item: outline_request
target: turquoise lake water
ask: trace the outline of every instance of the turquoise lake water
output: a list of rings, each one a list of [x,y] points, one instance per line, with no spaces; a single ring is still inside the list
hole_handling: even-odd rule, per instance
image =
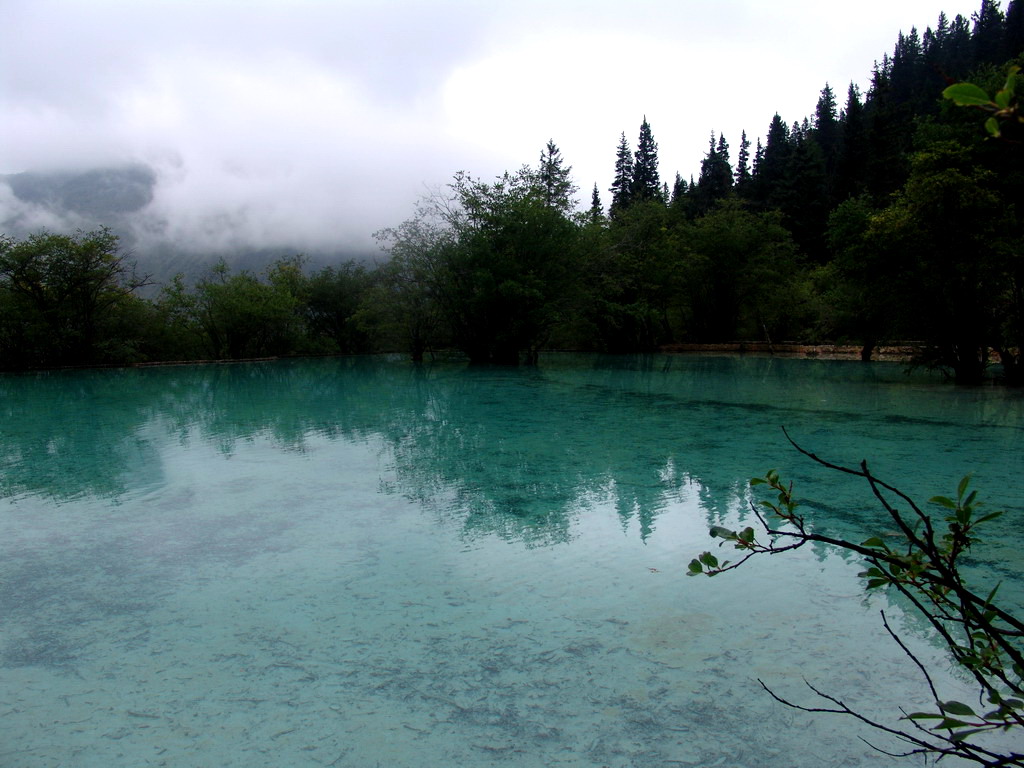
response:
[[[748,520],[749,478],[776,467],[792,480],[817,526],[853,538],[887,530],[863,483],[819,469],[786,444],[779,427],[824,458],[852,464],[868,458],[875,472],[920,499],[948,494],[968,471],[990,507],[1008,509],[975,559],[978,579],[1005,579],[1007,600],[1020,601],[1024,400],[1021,393],[990,387],[963,390],[926,376],[907,377],[897,365],[761,358],[666,356],[624,358],[550,355],[535,369],[472,368],[455,362],[422,366],[384,357],[0,376],[0,766],[530,766],[887,766],[893,763],[858,739],[873,736],[850,719],[782,708],[760,689],[758,677],[783,696],[817,705],[804,680],[887,722],[929,703],[916,670],[880,626],[882,608],[911,648],[936,669],[946,698],[967,695],[921,623],[883,595],[865,596],[856,561],[810,547],[712,579],[686,577],[688,560],[711,546],[707,526]]]

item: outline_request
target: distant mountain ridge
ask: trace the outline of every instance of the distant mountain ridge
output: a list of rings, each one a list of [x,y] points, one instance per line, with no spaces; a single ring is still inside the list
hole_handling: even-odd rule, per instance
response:
[[[152,234],[157,219],[147,208],[155,199],[159,177],[153,168],[140,162],[81,170],[29,171],[13,174],[0,174],[0,185],[8,186],[13,197],[0,195],[0,234],[20,239],[44,229],[54,231],[92,230],[106,225],[118,236],[123,250],[138,262],[139,269],[161,284],[180,272],[191,280],[204,276],[217,259],[223,258],[233,268],[260,272],[275,260],[304,251],[286,246],[247,247],[225,252],[181,248],[174,242]],[[361,261],[373,260],[375,253],[340,254],[336,251],[306,252],[310,267],[314,268],[354,258]]]
[[[59,215],[69,212],[93,219],[101,220],[120,217],[143,209],[153,200],[157,177],[154,169],[142,164],[130,164],[122,166],[92,169],[83,171],[24,172],[15,174],[0,175],[0,180],[9,185],[16,198],[26,203],[42,206]]]

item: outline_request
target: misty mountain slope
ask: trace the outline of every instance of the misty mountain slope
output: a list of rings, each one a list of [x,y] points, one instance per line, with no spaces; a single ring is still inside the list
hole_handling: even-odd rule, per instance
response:
[[[203,237],[189,236],[182,242],[167,234],[166,212],[152,206],[159,192],[159,178],[155,169],[140,163],[73,171],[67,170],[0,175],[0,233],[19,239],[40,231],[69,232],[109,227],[120,239],[122,251],[138,264],[139,273],[150,275],[157,284],[165,283],[180,272],[191,282],[208,274],[211,267],[222,259],[233,269],[260,273],[279,258],[305,253],[312,269],[352,259],[367,263],[380,255],[368,247],[343,253],[341,248],[311,250],[276,244],[249,244],[226,248],[203,245]],[[232,229],[231,221],[226,221],[225,229]],[[244,238],[235,238],[236,242],[244,243]]]
[[[153,200],[157,178],[155,172],[146,165],[133,164],[128,166],[92,169],[84,171],[28,172],[0,176],[1,180],[9,185],[15,197],[22,202],[45,207],[57,215],[71,213],[100,221],[105,221],[141,210]]]

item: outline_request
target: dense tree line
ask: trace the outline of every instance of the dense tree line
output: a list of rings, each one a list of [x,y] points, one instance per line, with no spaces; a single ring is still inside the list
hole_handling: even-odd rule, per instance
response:
[[[867,93],[850,84],[842,107],[830,84],[823,87],[813,115],[790,124],[776,114],[754,147],[743,132],[735,152],[724,135],[713,133],[697,179],[662,182],[653,128],[644,117],[634,149],[624,132],[617,144],[607,210],[595,184],[587,210],[579,211],[571,169],[550,140],[536,163],[487,182],[459,172],[445,191],[425,200],[411,220],[377,234],[389,258],[373,270],[351,263],[308,273],[300,256],[280,261],[259,275],[216,266],[192,287],[177,279],[152,300],[138,298],[146,279],[135,274],[109,231],[0,241],[0,365],[7,368],[112,362],[402,350],[419,359],[432,350],[456,349],[475,362],[510,363],[533,360],[543,347],[621,352],[648,351],[670,343],[746,340],[834,341],[861,344],[865,358],[883,340],[921,340],[929,361],[966,382],[980,380],[993,349],[1009,379],[1020,381],[1024,315],[1024,213],[1024,143],[1011,132],[993,141],[976,115],[940,98],[946,85],[968,79],[990,93],[1002,87],[1009,65],[1024,62],[1024,0],[1012,0],[1004,13],[996,0],[984,0],[973,18],[940,16],[935,27],[899,35],[894,50],[875,65]]]

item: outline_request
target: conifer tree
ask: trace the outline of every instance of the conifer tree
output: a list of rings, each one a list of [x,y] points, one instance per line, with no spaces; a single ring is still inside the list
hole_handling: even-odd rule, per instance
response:
[[[660,198],[661,188],[658,169],[658,145],[654,140],[649,123],[644,116],[640,130],[639,138],[633,168],[631,192],[633,201],[641,201]]]
[[[981,6],[978,12],[972,16],[974,25],[971,37],[973,60],[973,66],[990,63],[997,64],[1002,63],[1004,50],[1003,45],[1003,25],[1004,19],[997,0],[982,0]]]
[[[863,108],[858,87],[852,81],[849,86],[846,105],[841,118],[841,138],[836,161],[836,168],[833,183],[833,200],[839,203],[852,196],[860,195],[866,191],[865,165],[866,161],[866,141]]]
[[[1024,0],[1011,0],[1007,8],[1005,18],[1004,47],[1003,60],[1009,60],[1024,54]]]
[[[969,21],[963,16],[957,13],[950,25],[948,38],[945,46],[946,50],[944,58],[945,68],[944,73],[947,77],[955,80],[965,77],[972,67],[972,45]]]
[[[590,208],[588,214],[589,220],[594,224],[599,224],[604,220],[603,206],[601,201],[597,184],[595,183],[592,192],[592,199]]]
[[[821,149],[831,170],[839,139],[839,126],[835,96],[827,82],[821,93],[816,106],[813,130],[814,137]]]
[[[553,139],[549,139],[545,147],[541,152],[537,174],[537,179],[543,194],[545,204],[567,215],[575,206],[574,194],[578,191],[571,179],[571,166],[565,166],[561,153]]]
[[[778,200],[781,188],[785,183],[790,153],[790,131],[780,116],[776,113],[771,122],[753,181],[754,199],[764,208],[778,207]]]
[[[677,171],[675,175],[675,179],[673,185],[671,201],[673,202],[687,193],[687,184],[686,182]]]
[[[751,166],[751,171],[752,181],[757,178],[759,173],[761,164],[764,156],[764,149],[760,137],[757,140],[755,151]]]
[[[609,212],[610,218],[614,219],[632,203],[632,194],[634,170],[633,156],[624,132],[620,135],[620,140],[617,150],[613,183],[609,190],[612,196]]]
[[[737,194],[741,197],[744,197],[748,191],[751,180],[750,159],[750,143],[744,130],[741,134],[741,140],[737,163],[734,174],[734,183]]]
[[[701,165],[701,172],[694,195],[694,209],[697,215],[702,215],[711,210],[718,201],[726,197],[732,188],[733,174],[729,161],[729,146],[722,134],[716,143],[714,132],[712,131],[708,152]]]

